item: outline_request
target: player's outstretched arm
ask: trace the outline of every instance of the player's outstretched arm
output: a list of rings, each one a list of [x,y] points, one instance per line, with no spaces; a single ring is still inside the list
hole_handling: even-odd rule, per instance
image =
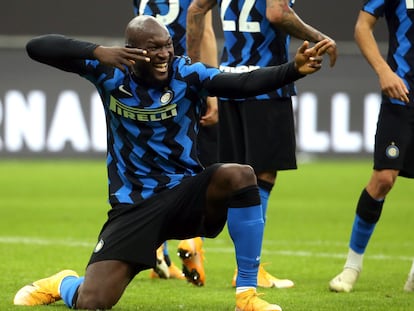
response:
[[[322,65],[323,56],[334,43],[330,39],[325,39],[315,44],[313,47],[310,47],[308,41],[304,41],[302,45],[297,50],[294,61],[277,66],[263,67],[249,72],[241,73],[227,73],[223,72],[217,75],[211,80],[205,83],[205,87],[210,94],[216,96],[221,96],[229,98],[241,98],[253,96],[266,93],[302,78],[306,75],[311,74],[319,70]]]
[[[26,51],[31,58],[39,62],[56,67],[62,70],[72,72],[79,72],[83,65],[82,59],[96,59],[106,65],[119,68],[121,70],[125,71],[127,67],[131,69],[134,63],[139,60],[146,61],[150,61],[146,56],[146,51],[138,48],[122,47],[106,47],[90,42],[75,39],[62,35],[52,34],[32,38],[26,45]]]

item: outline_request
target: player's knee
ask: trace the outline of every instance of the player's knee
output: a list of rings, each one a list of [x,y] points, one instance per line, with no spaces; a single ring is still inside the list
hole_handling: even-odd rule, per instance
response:
[[[249,186],[257,185],[256,175],[252,167],[248,165],[232,164],[225,167],[227,171],[228,181],[229,185],[231,185],[232,191],[236,191]]]
[[[376,171],[372,177],[367,187],[367,188],[372,195],[376,198],[384,198],[389,192],[392,188],[395,182],[397,175],[397,174],[392,171],[388,170],[384,170],[382,171]]]
[[[252,186],[250,185],[256,185],[257,183],[257,179],[254,171],[252,167],[248,165],[241,165],[238,176],[237,175],[238,181],[242,184],[244,184],[240,187]]]
[[[381,174],[377,179],[377,184],[378,192],[385,195],[390,191],[394,184],[395,180],[390,174]]]
[[[117,297],[112,294],[108,295],[94,291],[83,291],[79,293],[75,306],[75,309],[96,310],[108,310],[112,308],[118,301],[120,297]]]
[[[93,300],[88,300],[77,303],[75,307],[76,309],[93,310],[110,310],[115,304],[116,303],[111,303],[108,301],[104,300],[100,300],[92,299]]]

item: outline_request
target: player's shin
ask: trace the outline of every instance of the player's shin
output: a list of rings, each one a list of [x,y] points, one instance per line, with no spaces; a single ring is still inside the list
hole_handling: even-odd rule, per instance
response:
[[[373,199],[364,188],[361,194],[357,207],[351,236],[350,245],[351,249],[360,254],[364,253],[367,246],[375,228],[376,224],[380,218],[381,213],[384,202],[383,200],[379,201]]]
[[[248,187],[237,192],[237,199],[232,201],[228,211],[228,227],[229,233],[234,243],[235,248],[238,273],[236,284],[237,287],[249,287],[256,288],[257,284],[257,273],[259,268],[264,226],[262,211],[257,187]]]

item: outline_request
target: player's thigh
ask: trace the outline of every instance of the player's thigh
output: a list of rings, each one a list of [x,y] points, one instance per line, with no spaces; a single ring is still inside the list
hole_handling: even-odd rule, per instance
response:
[[[394,169],[392,170],[404,171],[406,163],[413,151],[414,124],[410,124],[409,113],[414,110],[413,108],[408,110],[405,106],[390,104],[382,104],[380,110],[379,114],[375,139],[374,158],[374,168],[377,170]]]

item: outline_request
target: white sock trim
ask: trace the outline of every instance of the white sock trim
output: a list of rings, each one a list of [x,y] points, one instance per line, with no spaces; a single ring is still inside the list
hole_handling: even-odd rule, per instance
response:
[[[363,258],[364,254],[359,254],[354,251],[350,248],[349,249],[348,254],[344,268],[350,268],[360,272],[362,271],[363,263]]]
[[[254,289],[256,292],[256,288],[254,287],[237,287],[236,290],[236,294],[239,294],[243,292],[247,291],[251,289]]]

